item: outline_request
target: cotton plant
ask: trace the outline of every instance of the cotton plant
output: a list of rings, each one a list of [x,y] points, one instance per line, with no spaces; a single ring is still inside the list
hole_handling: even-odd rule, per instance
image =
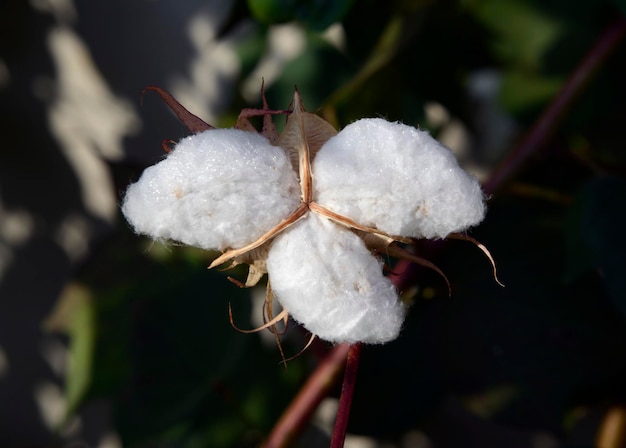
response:
[[[222,253],[209,266],[249,264],[248,278],[241,286],[253,286],[267,273],[266,324],[259,329],[270,328],[291,316],[314,336],[335,343],[361,343],[381,344],[397,338],[407,311],[390,279],[384,275],[381,255],[405,258],[440,271],[434,265],[405,249],[405,244],[421,238],[438,239],[454,236],[479,223],[485,215],[484,196],[477,180],[460,168],[452,152],[423,130],[378,118],[359,119],[339,132],[319,116],[306,112],[296,89],[291,110],[269,110],[263,94],[263,109],[245,109],[232,129],[215,129],[183,108],[173,97],[159,87],[148,87],[159,94],[193,133],[170,148],[165,142],[166,158],[145,170],[139,180],[128,188],[121,209],[135,231],[158,240],[174,241]],[[271,117],[277,114],[288,114],[284,130],[278,135]],[[248,120],[254,116],[263,116],[263,129],[259,133]],[[282,311],[273,316],[272,301],[279,301]]]

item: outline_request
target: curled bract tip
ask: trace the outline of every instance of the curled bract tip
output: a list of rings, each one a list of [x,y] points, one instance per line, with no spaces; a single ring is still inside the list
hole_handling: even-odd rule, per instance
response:
[[[488,259],[492,267],[493,278],[498,285],[502,287],[506,287],[499,279],[497,273],[497,269],[495,260],[486,246],[474,238],[468,235],[460,233],[455,233],[448,236],[448,238],[461,240],[470,242],[483,252],[483,253]]]
[[[196,134],[210,129],[214,129],[214,127],[210,125],[195,115],[190,112],[177,101],[173,96],[163,89],[159,87],[150,85],[144,88],[142,92],[142,100],[146,91],[152,91],[156,92],[175,114],[178,118],[192,133]]]

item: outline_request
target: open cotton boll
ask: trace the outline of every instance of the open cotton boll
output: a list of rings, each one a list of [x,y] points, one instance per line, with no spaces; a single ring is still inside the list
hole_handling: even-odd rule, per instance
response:
[[[308,216],[277,237],[270,250],[267,262],[269,280],[276,298],[295,320],[322,339],[336,343],[347,342],[383,343],[395,339],[399,333],[404,317],[404,308],[391,281],[382,275],[382,265],[368,250],[362,240],[353,233],[318,215],[309,212]]]
[[[138,182],[129,187],[121,210],[137,232],[159,239],[168,239],[203,248],[221,250],[241,247],[260,237],[296,209],[300,203],[300,193],[299,184],[288,157],[282,148],[271,145],[267,139],[258,134],[232,129],[214,129],[184,138],[175,147],[165,160],[145,170]]]
[[[420,238],[444,238],[450,233],[460,231],[478,223],[483,219],[485,211],[482,194],[478,181],[460,168],[456,159],[450,151],[425,132],[403,124],[390,122],[382,119],[362,119],[344,128],[339,134],[327,141],[317,154],[313,164],[314,182],[314,200],[335,212],[348,217],[364,225],[375,227],[389,234]]]

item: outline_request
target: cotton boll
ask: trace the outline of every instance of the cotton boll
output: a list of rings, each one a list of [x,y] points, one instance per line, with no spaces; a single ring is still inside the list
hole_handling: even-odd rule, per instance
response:
[[[336,136],[327,141],[317,154],[313,164],[314,182],[314,201],[361,224],[374,227],[393,235],[430,238],[444,238],[450,233],[463,230],[483,220],[485,209],[482,193],[478,181],[460,168],[454,155],[426,132],[398,123],[394,123],[381,119],[362,119],[346,127]]]
[[[384,343],[397,337],[404,318],[404,307],[399,300],[395,288],[389,279],[383,276],[381,263],[372,256],[361,239],[351,232],[311,212],[308,216],[277,237],[270,250],[267,265],[270,283],[275,296],[294,319],[322,339],[337,343],[348,342]]]
[[[138,182],[129,187],[121,210],[137,232],[159,239],[169,239],[204,248],[221,250],[241,247],[256,240],[295,210],[300,202],[300,191],[298,181],[287,156],[281,148],[271,145],[267,139],[258,134],[232,129],[214,129],[187,137],[180,141],[166,159],[145,170]]]

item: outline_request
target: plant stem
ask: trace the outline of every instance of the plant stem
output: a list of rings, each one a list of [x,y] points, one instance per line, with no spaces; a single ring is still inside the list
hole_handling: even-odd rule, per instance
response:
[[[296,438],[304,428],[320,402],[336,384],[344,367],[351,346],[347,344],[342,344],[333,348],[326,358],[322,361],[291,403],[284,412],[263,445],[264,448],[279,448],[291,446]]]
[[[622,16],[609,26],[589,51],[552,101],[519,144],[512,150],[506,158],[496,169],[485,184],[483,188],[486,194],[493,193],[501,184],[513,174],[528,157],[539,149],[547,140],[560,121],[565,111],[573,102],[599,67],[607,58],[612,51],[626,34],[626,17]]]
[[[362,344],[356,343],[351,345],[347,355],[346,365],[343,384],[334,428],[331,443],[331,448],[339,448],[343,447],[346,435],[356,380]]]

